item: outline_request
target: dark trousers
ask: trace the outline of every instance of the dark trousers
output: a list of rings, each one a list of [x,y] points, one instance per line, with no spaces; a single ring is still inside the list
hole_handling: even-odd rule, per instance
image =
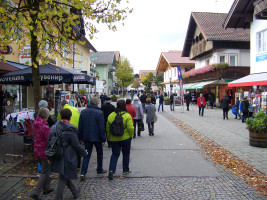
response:
[[[123,167],[123,172],[128,172],[129,170],[130,155],[131,143],[131,139],[133,138],[130,138],[126,140],[113,142],[111,140],[112,154],[110,160],[109,172],[110,171],[112,171],[114,173],[116,172],[116,168],[118,159],[120,155],[120,151],[122,151],[123,157],[122,161]]]
[[[143,113],[145,110],[145,103],[141,103],[142,105]]]
[[[50,169],[50,166],[47,160],[48,159],[39,159],[40,165],[41,163],[42,170],[41,174],[35,187],[33,191],[32,190],[32,194],[35,194],[39,196],[42,190],[45,192],[49,190],[50,188],[50,177],[49,173]]]
[[[143,120],[141,119],[134,119],[134,137],[136,137],[136,124],[137,126],[137,133],[139,137],[141,132],[139,129],[139,123]]]
[[[59,177],[57,188],[56,194],[56,198],[54,199],[59,200],[63,200],[63,196],[65,187],[66,185],[70,190],[74,197],[77,197],[78,196],[78,192],[75,186],[72,181],[72,180],[64,178],[64,176],[60,174]]]
[[[163,110],[163,102],[161,104],[160,102],[158,108],[158,112],[159,112],[161,105],[162,107],[162,112]]]
[[[213,109],[213,104],[215,103],[211,102],[210,103],[211,109]]]
[[[103,167],[103,152],[102,143],[100,142],[85,142],[85,148],[88,152],[88,155],[83,157],[83,160],[81,172],[82,175],[86,175],[88,168],[88,166],[90,159],[93,147],[94,146],[95,146],[97,154],[97,173],[101,173],[103,170],[102,165]]]
[[[190,102],[186,102],[187,110],[188,112],[189,110],[189,106]]]
[[[225,119],[225,116],[228,120],[228,113],[229,109],[227,108],[223,108],[223,119]]]
[[[199,117],[200,115],[203,116],[204,114],[204,110],[205,106],[204,105],[200,105],[202,106],[199,106]]]
[[[241,118],[241,116],[238,109],[236,108],[235,109],[236,111],[235,118],[236,119],[238,115],[240,120]]]
[[[248,117],[248,112],[243,112],[242,121],[242,123],[244,123]]]
[[[150,122],[152,123],[148,123],[148,128],[149,134],[155,133],[154,132],[154,122]]]

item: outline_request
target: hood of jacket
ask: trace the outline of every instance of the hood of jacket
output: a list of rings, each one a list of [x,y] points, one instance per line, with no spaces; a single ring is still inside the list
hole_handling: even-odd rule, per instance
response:
[[[59,119],[55,125],[57,129],[63,132],[64,131],[77,131],[77,128],[73,125],[66,122],[60,121]]]

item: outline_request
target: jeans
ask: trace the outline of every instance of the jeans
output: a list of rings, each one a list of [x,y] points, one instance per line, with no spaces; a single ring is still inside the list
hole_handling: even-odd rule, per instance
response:
[[[174,111],[174,103],[170,103],[170,110],[173,111]]]
[[[129,170],[130,155],[131,143],[131,139],[133,138],[129,138],[129,139],[121,141],[117,141],[115,142],[111,141],[112,153],[110,160],[109,172],[110,171],[112,171],[114,173],[116,172],[116,168],[118,159],[120,155],[120,151],[122,151],[123,157],[122,162],[123,168],[123,172],[128,172]]]
[[[199,115],[203,116],[204,114],[204,110],[205,106],[204,105],[200,105],[202,106],[199,106]]]
[[[241,118],[241,116],[238,109],[236,108],[235,107],[236,112],[235,117],[236,119],[238,115],[240,120]]]
[[[64,178],[64,176],[60,174],[59,177],[57,188],[56,195],[55,199],[58,200],[63,200],[63,196],[65,187],[67,184],[67,186],[70,190],[74,197],[75,199],[78,195],[78,192],[75,186],[72,181],[72,180]]]
[[[159,112],[161,105],[162,107],[162,112],[163,110],[163,101],[162,103],[160,102],[159,101],[158,112]]]
[[[145,103],[141,103],[142,105],[143,113],[145,110]]]
[[[188,112],[189,110],[189,106],[190,102],[186,102],[187,110]]]
[[[47,160],[48,159],[39,159],[40,165],[41,163],[42,170],[41,174],[35,187],[33,191],[32,190],[32,194],[35,194],[39,196],[42,190],[43,190],[44,193],[50,189],[50,176],[49,174],[50,166]]]
[[[139,137],[141,132],[139,129],[139,123],[143,120],[141,119],[134,119],[134,137],[136,137],[136,124],[137,126],[137,133]]]
[[[154,122],[150,122],[152,123],[148,123],[148,128],[149,134],[154,134]]]
[[[103,170],[102,165],[103,167],[103,152],[102,143],[100,142],[85,142],[85,148],[88,152],[88,155],[83,157],[82,169],[81,170],[81,175],[86,175],[88,168],[88,166],[90,159],[93,147],[93,145],[95,146],[97,154],[97,173],[101,173]]]

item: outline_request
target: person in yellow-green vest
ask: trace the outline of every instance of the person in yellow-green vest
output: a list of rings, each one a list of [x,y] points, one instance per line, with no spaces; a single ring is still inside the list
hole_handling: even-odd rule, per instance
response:
[[[61,104],[62,109],[63,109],[67,108],[71,110],[72,114],[70,122],[70,124],[74,125],[78,130],[79,119],[80,115],[78,109],[75,107],[70,106],[67,101],[68,100],[63,100],[62,99]],[[58,115],[58,120],[60,120],[61,119],[60,112]]]

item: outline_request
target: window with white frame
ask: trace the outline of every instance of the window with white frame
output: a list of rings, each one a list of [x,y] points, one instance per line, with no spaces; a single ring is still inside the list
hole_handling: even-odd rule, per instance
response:
[[[267,29],[262,31],[261,31],[256,34],[257,40],[256,46],[257,50],[257,53],[262,53],[267,51]]]
[[[229,57],[229,65],[232,66],[237,66],[237,55],[235,54],[230,54]]]

